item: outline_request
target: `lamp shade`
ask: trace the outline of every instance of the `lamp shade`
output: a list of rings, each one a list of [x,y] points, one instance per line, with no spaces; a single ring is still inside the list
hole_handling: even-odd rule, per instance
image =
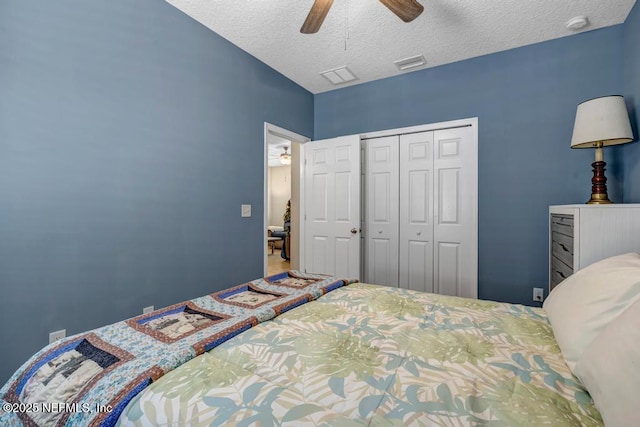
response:
[[[585,101],[578,105],[576,115],[571,143],[571,148],[593,148],[597,142],[602,142],[603,146],[620,144],[631,142],[634,138],[631,128],[629,118],[624,99],[622,96],[616,95],[597,98]]]

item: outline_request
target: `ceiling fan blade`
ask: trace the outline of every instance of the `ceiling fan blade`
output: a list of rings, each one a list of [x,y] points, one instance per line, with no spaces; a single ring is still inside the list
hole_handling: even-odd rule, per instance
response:
[[[405,22],[410,22],[419,16],[423,12],[424,8],[422,5],[415,0],[380,0],[380,2],[386,6],[390,10],[402,20]]]
[[[320,28],[333,3],[333,0],[315,0],[309,13],[307,17],[300,30],[301,33],[308,34],[316,33]]]

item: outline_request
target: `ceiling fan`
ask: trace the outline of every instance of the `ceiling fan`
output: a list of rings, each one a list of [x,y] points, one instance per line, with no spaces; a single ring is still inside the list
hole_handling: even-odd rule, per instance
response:
[[[316,33],[320,28],[333,3],[334,0],[315,0],[307,17],[300,30],[301,33],[308,34]],[[424,7],[415,0],[378,0],[396,15],[405,22],[410,22],[419,16],[423,11]]]

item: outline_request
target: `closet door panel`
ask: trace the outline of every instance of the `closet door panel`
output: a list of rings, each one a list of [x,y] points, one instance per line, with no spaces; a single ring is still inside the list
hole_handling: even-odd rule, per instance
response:
[[[400,136],[400,218],[399,287],[428,292],[433,292],[433,259],[432,255],[433,235],[433,132],[423,132]]]
[[[397,253],[394,253],[390,250],[392,245],[389,239],[375,238],[371,240],[371,258],[370,283],[383,284],[388,284],[394,282],[390,276],[390,272],[392,269],[391,263],[392,257],[397,257]]]
[[[456,168],[450,169],[438,169],[438,203],[438,212],[437,216],[440,224],[454,224],[458,225],[460,222],[460,206],[459,199],[460,195],[459,182],[460,169]]]
[[[366,164],[365,208],[366,214],[365,246],[366,262],[365,280],[370,283],[398,287],[398,208],[399,191],[398,164],[398,136],[387,137],[364,140]]]
[[[471,135],[471,127],[461,127],[434,131],[434,268],[434,291],[441,294],[477,298],[477,259],[475,255],[477,246],[475,215],[477,191],[477,146]]]
[[[460,295],[461,290],[460,269],[460,243],[438,242],[436,250],[436,272],[437,272],[435,293],[455,296]]]
[[[406,288],[428,292],[433,292],[432,285],[430,278],[432,274],[431,268],[432,256],[432,249],[431,242],[411,240],[404,243],[408,245],[407,252],[407,267],[406,276],[407,284]]]

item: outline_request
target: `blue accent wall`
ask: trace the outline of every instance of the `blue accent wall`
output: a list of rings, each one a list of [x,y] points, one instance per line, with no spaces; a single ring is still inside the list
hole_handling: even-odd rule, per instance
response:
[[[640,2],[636,2],[624,24],[623,40],[624,72],[623,83],[625,96],[635,139],[633,143],[622,145],[624,172],[624,203],[640,203],[640,76]]]
[[[594,150],[571,150],[570,143],[576,108],[579,103],[593,97],[622,93],[622,41],[623,29],[621,25],[585,33],[337,90],[314,96],[314,135],[316,139],[473,117],[479,117],[479,298],[532,304],[532,287],[548,287],[548,206],[555,204],[582,203],[589,199],[591,191],[591,164],[594,160]],[[622,199],[620,149],[615,147],[606,151],[610,197],[618,201]]]
[[[3,0],[0,9],[0,356],[0,384],[25,360],[47,342],[48,332],[64,328],[72,334],[139,314],[144,305],[160,307],[249,280],[262,275],[263,125],[266,121],[302,134],[322,138],[479,116],[479,297],[531,304],[531,287],[547,285],[547,209],[550,204],[581,203],[589,197],[593,150],[571,150],[569,146],[576,104],[592,97],[622,93],[628,101],[637,138],[640,112],[640,8],[637,4],[623,25],[577,35],[313,96],[313,95],[161,0]],[[606,149],[610,195],[618,201],[640,202],[640,143]],[[253,204],[253,218],[240,218],[240,204]]]
[[[313,134],[313,95],[161,0],[4,0],[0,6],[0,293],[0,385],[28,357],[48,342],[48,332],[66,328],[69,335],[139,314],[145,305],[164,306],[263,276],[263,126],[266,121],[304,135]],[[253,204],[253,218],[240,218],[240,205]]]

